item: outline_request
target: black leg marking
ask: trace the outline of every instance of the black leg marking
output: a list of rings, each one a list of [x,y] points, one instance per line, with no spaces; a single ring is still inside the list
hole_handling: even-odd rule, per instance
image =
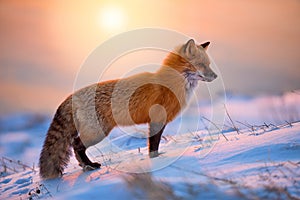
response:
[[[80,166],[84,168],[82,169],[88,170],[92,170],[98,168],[100,168],[101,164],[94,162],[94,163],[90,161],[85,152],[86,151],[86,147],[83,144],[80,138],[81,137],[76,137],[73,142],[73,147],[76,159],[78,160]]]
[[[150,123],[150,129],[149,146],[149,157],[152,158],[157,157],[158,155],[158,150],[161,137],[162,134],[164,130],[165,126],[164,124],[158,123]]]

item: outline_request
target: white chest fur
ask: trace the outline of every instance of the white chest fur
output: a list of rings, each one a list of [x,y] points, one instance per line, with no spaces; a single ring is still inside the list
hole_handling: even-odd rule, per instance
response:
[[[185,83],[186,97],[186,101],[187,103],[190,99],[195,88],[197,87],[199,79],[196,74],[192,73],[185,73],[184,75],[185,79]]]

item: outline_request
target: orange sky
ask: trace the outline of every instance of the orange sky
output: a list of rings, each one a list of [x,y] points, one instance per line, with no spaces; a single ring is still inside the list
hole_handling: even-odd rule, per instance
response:
[[[80,66],[92,50],[113,35],[137,28],[150,27],[158,27],[176,30],[192,37],[200,42],[210,40],[211,44],[209,52],[221,71],[226,89],[239,93],[250,94],[266,94],[300,88],[299,70],[300,62],[299,56],[300,48],[300,2],[296,0],[260,0],[246,1],[230,0],[158,1],[145,1],[141,0],[131,1],[78,1],[26,1],[6,0],[0,2],[0,107],[1,113],[25,111],[54,112],[57,106],[72,90],[75,77]],[[103,18],[108,9],[118,13],[119,22],[103,22]],[[162,59],[161,54],[155,59]],[[144,61],[139,57],[139,63]]]

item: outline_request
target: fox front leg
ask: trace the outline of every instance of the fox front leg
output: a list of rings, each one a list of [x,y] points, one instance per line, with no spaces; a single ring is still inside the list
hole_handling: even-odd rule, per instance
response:
[[[153,158],[158,156],[158,151],[159,145],[161,138],[161,136],[164,130],[165,126],[165,124],[159,123],[150,123],[149,126],[149,133],[150,135],[148,140],[149,146],[148,144],[149,156],[151,158]]]

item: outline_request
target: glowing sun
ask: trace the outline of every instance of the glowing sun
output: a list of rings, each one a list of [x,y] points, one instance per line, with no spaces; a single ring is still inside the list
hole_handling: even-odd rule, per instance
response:
[[[120,29],[124,28],[124,27],[126,23],[126,18],[124,13],[123,10],[118,7],[114,6],[109,6],[105,7],[100,11],[99,20],[101,27],[102,28],[109,32],[114,31],[120,30]]]

